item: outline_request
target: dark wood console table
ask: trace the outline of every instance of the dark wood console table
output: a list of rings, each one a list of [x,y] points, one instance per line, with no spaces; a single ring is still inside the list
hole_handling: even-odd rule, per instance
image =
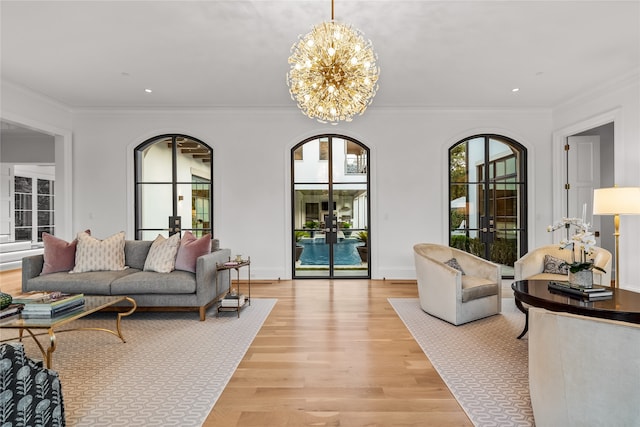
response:
[[[523,280],[514,282],[511,286],[514,292],[515,304],[527,317],[524,329],[517,339],[521,338],[528,332],[528,311],[522,304],[543,308],[551,311],[566,312],[581,315],[622,321],[640,324],[640,293],[618,288],[607,288],[613,291],[613,295],[611,299],[591,301],[585,300],[559,291],[555,291],[548,288],[549,280]]]

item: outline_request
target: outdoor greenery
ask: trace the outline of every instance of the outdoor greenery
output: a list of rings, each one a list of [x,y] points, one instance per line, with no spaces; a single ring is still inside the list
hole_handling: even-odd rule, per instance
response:
[[[318,221],[310,220],[308,221],[306,221],[304,225],[304,228],[311,229],[315,229],[318,227],[319,223]]]
[[[356,236],[357,240],[362,241],[364,244],[364,246],[367,246],[368,242],[368,231],[364,230],[366,231],[361,231],[356,234]]]
[[[502,239],[498,238],[491,244],[490,255],[490,260],[496,263],[513,266],[517,258],[517,253],[516,240],[512,239]]]

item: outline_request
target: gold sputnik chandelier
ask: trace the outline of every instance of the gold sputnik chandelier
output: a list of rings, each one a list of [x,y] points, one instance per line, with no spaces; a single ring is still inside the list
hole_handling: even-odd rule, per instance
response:
[[[286,77],[292,99],[296,101],[302,113],[323,123],[330,123],[336,125],[340,121],[351,122],[354,115],[362,114],[371,103],[378,88],[379,69],[376,64],[377,56],[372,48],[371,41],[365,39],[360,31],[349,26],[334,21],[334,4],[331,0],[331,21],[316,25],[308,34],[301,36],[291,49],[292,54],[289,58],[290,70]]]

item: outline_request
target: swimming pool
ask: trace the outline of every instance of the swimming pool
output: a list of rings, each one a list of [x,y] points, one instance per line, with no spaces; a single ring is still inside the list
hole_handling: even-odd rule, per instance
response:
[[[300,259],[301,265],[329,265],[329,245],[325,243],[324,239],[319,239],[303,238],[297,243],[304,247]],[[363,243],[355,239],[343,239],[334,245],[334,265],[361,265],[361,260],[356,248],[357,246],[361,246]]]

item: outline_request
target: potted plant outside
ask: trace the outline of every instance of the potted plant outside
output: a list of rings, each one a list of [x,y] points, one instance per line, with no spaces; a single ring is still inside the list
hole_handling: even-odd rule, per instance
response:
[[[351,227],[351,223],[349,222],[342,222],[340,225],[341,228],[345,237],[347,237],[347,238],[351,236],[352,232],[350,229]]]
[[[356,247],[360,258],[363,263],[368,262],[368,231],[364,230],[366,231],[361,231],[356,234],[356,238],[364,244]]]
[[[304,227],[305,229],[309,229],[310,237],[314,238],[315,230],[318,228],[319,222],[314,220],[309,220],[305,222]]]

